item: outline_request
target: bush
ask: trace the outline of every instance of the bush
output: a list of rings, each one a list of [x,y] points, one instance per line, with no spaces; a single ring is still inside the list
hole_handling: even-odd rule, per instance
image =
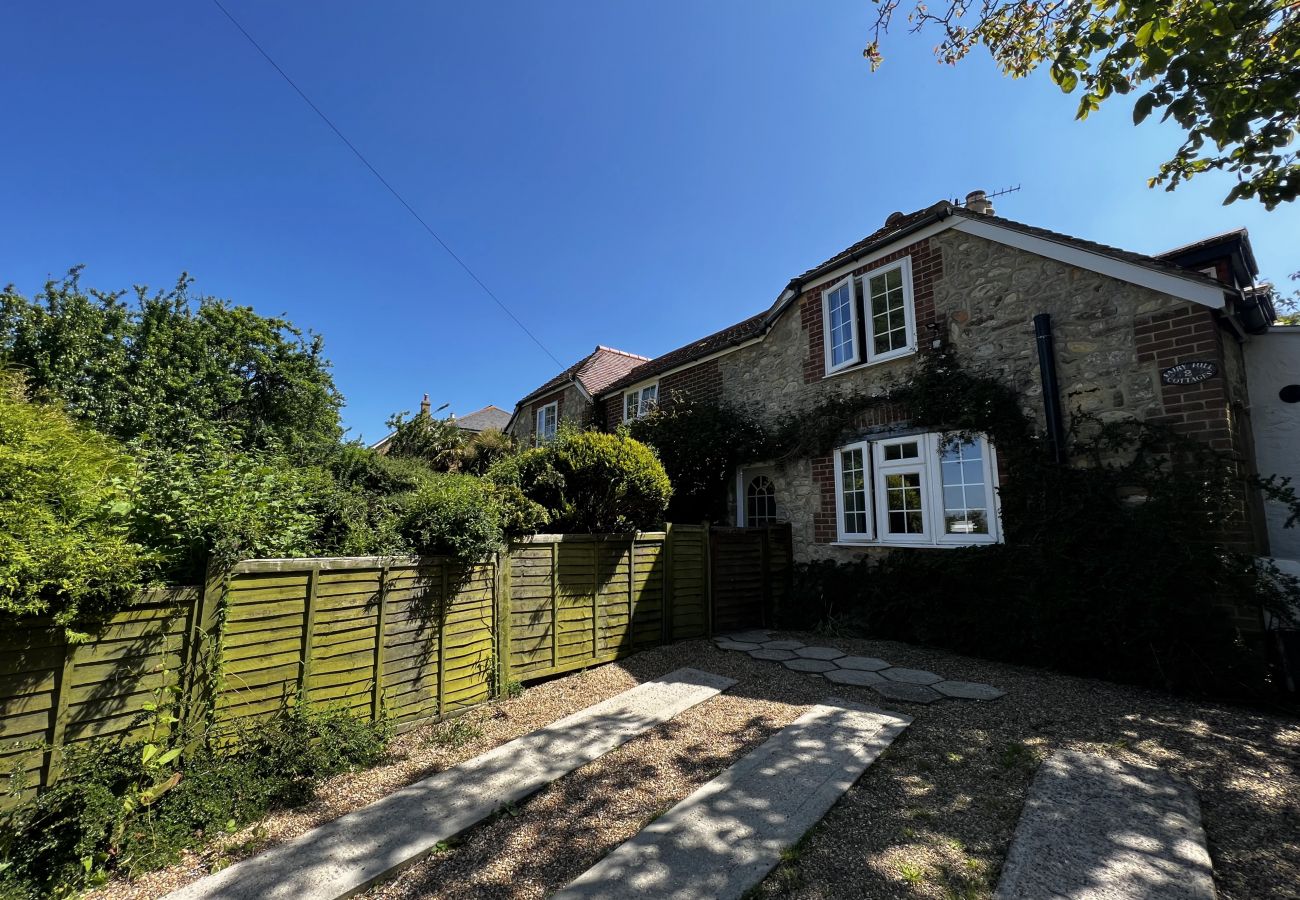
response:
[[[646,416],[633,422],[630,427],[631,436],[655,448],[673,487],[673,494],[667,511],[672,522],[725,521],[727,517],[727,487],[739,465],[764,457],[767,440],[765,430],[758,421],[733,407],[704,400],[695,400],[674,395]]]
[[[374,724],[355,718],[344,710],[315,711],[296,706],[242,734],[236,750],[223,753],[205,745],[188,757],[159,765],[172,751],[146,753],[146,741],[98,740],[65,748],[62,778],[35,799],[0,816],[0,897],[61,896],[105,880],[114,870],[133,875],[173,862],[181,850],[200,844],[213,833],[235,829],[277,807],[298,805],[311,798],[316,780],[343,771],[373,765],[383,757],[390,731],[385,723]]]
[[[465,561],[477,561],[502,546],[503,536],[500,506],[492,485],[482,479],[466,475],[434,474],[416,490],[391,498],[395,510],[397,531],[412,552],[427,555],[451,555]]]
[[[394,432],[387,449],[388,456],[420,459],[439,472],[453,472],[459,470],[466,441],[464,433],[456,426],[454,418],[440,419],[432,417],[428,412],[422,411],[409,419],[402,413],[395,414],[385,423]]]
[[[0,615],[50,616],[77,640],[93,620],[113,612],[143,584],[153,559],[130,535],[131,492],[138,473],[131,459],[111,441],[73,422],[59,407],[27,401],[20,377],[0,370]]]
[[[525,497],[545,509],[551,528],[558,532],[614,533],[644,529],[661,522],[673,490],[667,475],[652,449],[624,433],[612,434],[562,429],[553,441],[495,465],[489,477],[501,484],[517,486]]]

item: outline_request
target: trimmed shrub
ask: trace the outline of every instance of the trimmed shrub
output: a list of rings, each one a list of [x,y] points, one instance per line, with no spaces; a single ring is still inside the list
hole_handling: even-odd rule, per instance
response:
[[[503,544],[500,504],[491,484],[473,476],[436,473],[415,490],[392,498],[397,530],[411,552],[430,555],[451,555],[465,561],[482,559]]]
[[[547,513],[550,528],[558,532],[615,533],[645,529],[662,521],[673,491],[669,479],[653,450],[625,433],[612,434],[562,429],[552,442],[494,465],[490,477],[501,484],[517,486],[526,498],[540,505]]]
[[[153,557],[130,536],[131,492],[138,473],[131,459],[112,441],[76,423],[57,406],[28,402],[22,381],[15,373],[0,372],[0,614],[52,617],[74,640],[82,637],[91,620],[112,613],[144,583]]]

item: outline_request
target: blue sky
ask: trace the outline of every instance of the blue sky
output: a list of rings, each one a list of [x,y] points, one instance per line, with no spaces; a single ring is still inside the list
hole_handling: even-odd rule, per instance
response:
[[[442,3],[263,2],[223,0],[267,50],[558,358],[568,364],[601,343],[653,356],[764,309],[792,276],[872,231],[895,209],[910,210],[978,188],[1024,187],[996,204],[1003,215],[1138,251],[1155,252],[1229,228],[1247,226],[1265,276],[1279,281],[1300,266],[1300,207],[1268,212],[1256,204],[1219,205],[1231,182],[1209,175],[1172,194],[1146,189],[1145,180],[1179,143],[1170,127],[1132,127],[1125,103],[1110,104],[1083,124],[1047,77],[1004,80],[983,54],[954,69],[932,60],[933,35],[891,34],[884,69],[872,75],[862,57],[871,7],[868,2]],[[446,256],[207,0],[6,4],[0,16],[7,52],[0,101],[7,133],[0,159],[0,279],[29,294],[76,263],[88,265],[82,282],[102,288],[171,284],[182,269],[197,277],[196,289],[289,318],[324,335],[353,436],[378,437],[387,413],[416,407],[423,392],[461,414],[491,403],[505,407],[552,374],[556,366]]]

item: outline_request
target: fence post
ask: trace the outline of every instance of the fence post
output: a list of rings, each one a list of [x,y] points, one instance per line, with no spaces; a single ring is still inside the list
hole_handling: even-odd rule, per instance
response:
[[[760,533],[760,569],[762,581],[761,596],[762,607],[760,619],[762,627],[770,627],[772,623],[772,603],[773,595],[771,581],[770,526],[764,526]]]
[[[446,556],[440,559],[441,583],[438,623],[438,662],[437,685],[437,713],[439,720],[445,715],[446,695],[445,663],[446,653],[446,628],[447,610],[451,603],[450,593],[450,560]]]
[[[673,591],[673,544],[674,540],[672,524],[668,522],[665,526],[665,536],[661,551],[661,556],[660,560],[662,577],[661,643],[671,643],[673,636],[673,614],[674,610]]]
[[[498,666],[496,696],[500,697],[508,691],[510,683],[511,629],[511,561],[510,548],[507,544],[505,551],[497,553],[496,601],[494,605],[494,613],[496,620],[497,662]]]
[[[51,716],[47,735],[48,748],[45,752],[39,786],[47,787],[57,780],[62,764],[61,755],[67,723],[73,672],[75,668],[75,658],[76,646],[67,642],[65,637],[63,643],[63,661],[58,673],[52,700]]]
[[[711,537],[711,525],[705,521],[702,532],[702,560],[704,583],[704,589],[705,625],[706,637],[711,637],[713,633],[713,608],[714,594],[712,576],[713,563],[712,556],[713,549]]]
[[[600,562],[603,543],[599,537],[591,542],[592,552],[593,589],[592,594],[592,657],[597,656],[601,648],[599,639],[600,583]]]
[[[206,568],[204,582],[191,609],[191,615],[186,637],[186,650],[182,658],[182,668],[186,682],[182,727],[188,732],[187,749],[192,749],[204,740],[215,700],[213,679],[217,677],[223,618],[221,614],[229,582],[230,570],[210,560]]]
[[[558,667],[559,659],[558,651],[559,643],[558,588],[558,556],[560,545],[559,540],[551,540],[550,545],[551,564],[550,571],[550,603],[551,625],[551,662],[552,668]]]
[[[386,633],[388,584],[391,566],[385,565],[381,568],[378,600],[377,627],[374,668],[374,681],[372,703],[372,721],[378,722],[382,716],[383,706],[384,656]]]
[[[636,536],[637,532],[633,532],[628,551],[628,602],[629,606],[626,630],[623,640],[620,644],[620,653],[623,647],[636,646],[636,628],[638,621],[636,614],[637,603],[635,590],[636,568]]]
[[[304,620],[300,672],[299,696],[304,703],[309,698],[309,679],[311,671],[312,646],[316,612],[317,587],[320,575],[319,566],[312,566],[308,571],[308,588],[304,612]]]

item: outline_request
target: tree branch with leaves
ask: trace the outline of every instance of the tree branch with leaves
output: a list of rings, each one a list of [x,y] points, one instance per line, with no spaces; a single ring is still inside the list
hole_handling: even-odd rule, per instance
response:
[[[910,32],[938,30],[942,40],[933,50],[940,61],[956,65],[980,45],[988,50],[1003,73],[1019,79],[1046,65],[1054,82],[1066,93],[1081,92],[1075,117],[1085,119],[1110,97],[1139,92],[1132,116],[1137,125],[1159,110],[1185,132],[1184,142],[1147,182],[1171,190],[1197,174],[1220,169],[1238,177],[1225,202],[1254,197],[1270,209],[1295,199],[1300,190],[1300,155],[1294,147],[1300,128],[1300,4],[1293,0],[1150,0],[1140,3],[1106,0],[984,0],[977,4],[951,0],[932,9],[924,0],[916,0],[907,14]],[[883,62],[881,44],[904,0],[875,0],[877,15],[865,54],[875,71]]]

